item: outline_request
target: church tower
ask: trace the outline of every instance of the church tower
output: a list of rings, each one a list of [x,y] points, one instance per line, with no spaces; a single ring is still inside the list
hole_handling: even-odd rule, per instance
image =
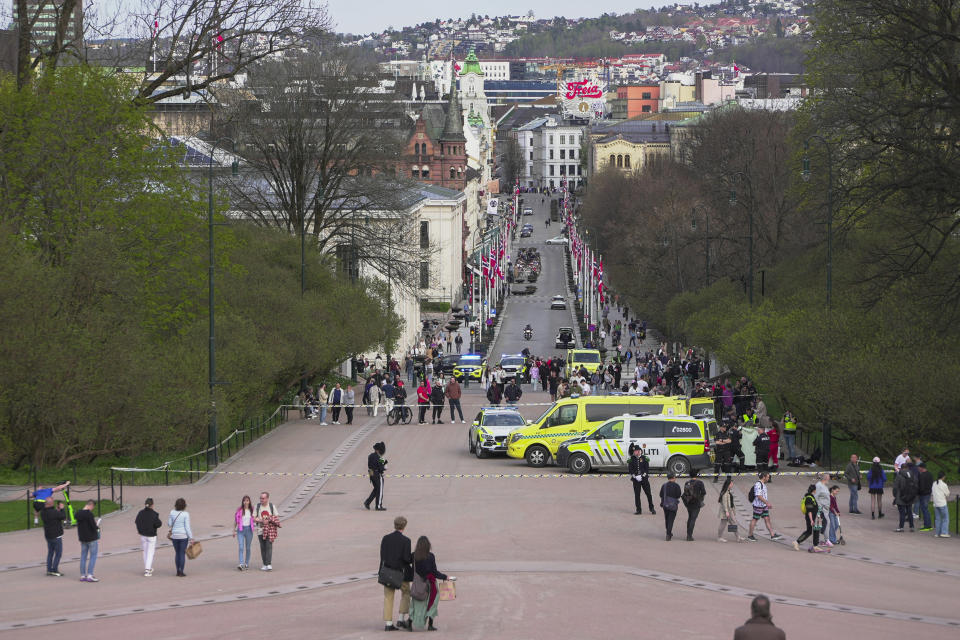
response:
[[[466,186],[466,139],[464,135],[464,127],[463,116],[456,85],[456,75],[452,74],[451,81],[450,98],[443,131],[438,140],[439,144],[440,185],[462,192]]]

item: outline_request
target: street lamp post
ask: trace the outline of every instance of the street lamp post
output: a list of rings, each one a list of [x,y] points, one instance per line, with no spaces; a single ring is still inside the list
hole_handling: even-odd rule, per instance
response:
[[[754,277],[754,253],[753,249],[754,223],[753,206],[742,205],[747,209],[749,226],[748,233],[748,258],[749,262],[748,285],[748,300],[751,307],[753,303]],[[752,201],[752,186],[748,177],[744,172],[739,171],[733,174],[734,181],[738,180],[747,183],[749,193]],[[737,204],[737,197],[735,189],[731,189],[729,200],[730,204]]]
[[[833,207],[833,170],[832,149],[827,140],[817,133],[806,138],[804,145],[805,152],[809,150],[811,139],[820,142],[826,151],[827,157],[828,182],[827,199],[828,208],[827,227],[826,287],[826,302],[829,315],[832,311],[832,254],[833,238],[832,229]],[[826,407],[822,428],[822,446],[824,460],[829,467],[832,462],[832,425],[829,419],[829,407]],[[809,181],[811,175],[809,158],[805,153],[802,164],[802,177],[805,181]]]
[[[708,287],[710,283],[710,247],[709,214],[706,207],[700,203],[692,208],[692,218],[691,227],[696,232],[696,214],[698,210],[703,210],[705,225],[705,283]]]
[[[208,375],[210,410],[210,414],[208,426],[208,449],[207,456],[209,464],[215,466],[217,462],[217,453],[216,446],[218,437],[217,414],[215,399],[215,386],[219,383],[216,378],[215,307],[215,295],[214,228],[216,224],[214,220],[213,169],[214,151],[218,142],[225,140],[236,146],[231,138],[221,138],[212,142],[208,160],[208,255],[209,259],[208,286],[209,323],[208,338]],[[240,167],[235,158],[231,165],[232,175],[236,176]]]

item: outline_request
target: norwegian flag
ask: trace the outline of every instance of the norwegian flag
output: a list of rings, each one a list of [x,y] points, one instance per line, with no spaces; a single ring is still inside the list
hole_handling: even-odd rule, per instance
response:
[[[516,194],[514,195],[519,195],[520,191],[520,187],[519,180],[516,184],[514,193]]]
[[[597,291],[598,291],[601,303],[603,303],[605,298],[605,293],[603,279],[603,273],[602,256],[599,261],[598,274]]]
[[[488,261],[486,256],[481,256],[481,260],[482,274],[483,277],[487,277],[489,280],[489,268]]]
[[[495,274],[499,272],[499,266],[497,262],[497,258],[495,249],[493,245],[491,245],[490,250],[488,264],[489,262],[488,279],[492,285]]]
[[[504,280],[504,275],[501,267],[504,263],[506,236],[501,236],[499,252],[499,260],[497,264],[496,270],[498,278],[502,281]]]

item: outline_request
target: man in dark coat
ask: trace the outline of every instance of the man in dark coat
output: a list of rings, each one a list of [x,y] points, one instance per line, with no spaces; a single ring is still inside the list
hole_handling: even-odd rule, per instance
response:
[[[734,640],[786,640],[785,632],[774,625],[770,612],[770,601],[765,595],[757,595],[751,603],[751,618],[735,630]]]

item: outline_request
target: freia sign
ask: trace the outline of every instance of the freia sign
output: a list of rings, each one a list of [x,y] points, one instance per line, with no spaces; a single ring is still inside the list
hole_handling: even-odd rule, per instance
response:
[[[579,98],[589,98],[591,99],[602,98],[603,92],[601,88],[595,84],[590,83],[587,79],[577,81],[570,81],[566,83],[567,91],[565,97],[568,101]]]

